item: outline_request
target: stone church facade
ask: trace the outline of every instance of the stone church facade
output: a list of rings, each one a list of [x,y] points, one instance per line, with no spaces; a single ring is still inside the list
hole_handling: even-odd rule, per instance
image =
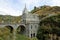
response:
[[[31,37],[36,37],[37,32],[39,25],[39,18],[37,14],[33,14],[28,11],[26,7],[26,5],[23,11],[23,13],[21,17],[21,24],[25,24],[25,29],[23,33],[27,36],[33,38]]]

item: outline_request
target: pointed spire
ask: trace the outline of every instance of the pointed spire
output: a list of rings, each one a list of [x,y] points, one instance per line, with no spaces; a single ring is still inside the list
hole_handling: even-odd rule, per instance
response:
[[[26,3],[25,5],[25,9],[28,9],[26,7]]]
[[[27,8],[25,3],[25,9],[24,7],[23,13],[27,13],[27,11],[28,13]]]

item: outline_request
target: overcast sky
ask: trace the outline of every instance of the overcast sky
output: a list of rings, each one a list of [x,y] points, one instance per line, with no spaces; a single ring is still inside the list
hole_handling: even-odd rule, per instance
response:
[[[31,10],[35,7],[33,6],[38,6],[36,7],[44,5],[56,6],[60,6],[60,0],[0,0],[0,14],[5,15],[10,15],[17,16],[21,15],[24,8],[26,2],[27,8],[29,10]]]

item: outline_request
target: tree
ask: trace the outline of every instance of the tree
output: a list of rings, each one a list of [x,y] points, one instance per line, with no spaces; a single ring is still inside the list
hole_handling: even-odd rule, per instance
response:
[[[59,16],[53,16],[51,17],[46,19],[41,22],[40,21],[40,26],[38,30],[37,37],[39,40],[48,40],[49,36],[49,34],[56,34],[58,36],[59,35],[60,37],[59,33],[60,35],[60,24],[59,26],[60,21],[57,21],[60,19]],[[55,21],[55,19],[56,19],[56,20]]]

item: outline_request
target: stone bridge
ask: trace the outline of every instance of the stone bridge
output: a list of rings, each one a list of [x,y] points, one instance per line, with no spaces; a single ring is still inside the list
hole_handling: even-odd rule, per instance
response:
[[[19,29],[17,28],[21,28],[21,31],[23,28],[23,31],[25,27],[26,28],[25,24],[9,24],[7,23],[3,24],[5,23],[0,23],[0,28],[5,28],[3,27],[9,28],[11,32],[16,31]]]
[[[23,25],[25,28],[25,24],[11,24],[7,23],[3,24],[5,23],[0,23],[0,28],[2,28],[8,26],[12,27],[13,29],[17,29],[19,26]]]
[[[10,33],[13,33],[13,40],[15,40],[16,37],[16,33],[18,29],[20,30],[19,28],[21,28],[21,31],[19,31],[19,34],[21,32],[22,35],[24,32],[26,28],[25,24],[8,24],[8,23],[0,23],[0,28],[4,28],[5,26],[7,28],[10,30]],[[22,31],[23,30],[23,31]]]

